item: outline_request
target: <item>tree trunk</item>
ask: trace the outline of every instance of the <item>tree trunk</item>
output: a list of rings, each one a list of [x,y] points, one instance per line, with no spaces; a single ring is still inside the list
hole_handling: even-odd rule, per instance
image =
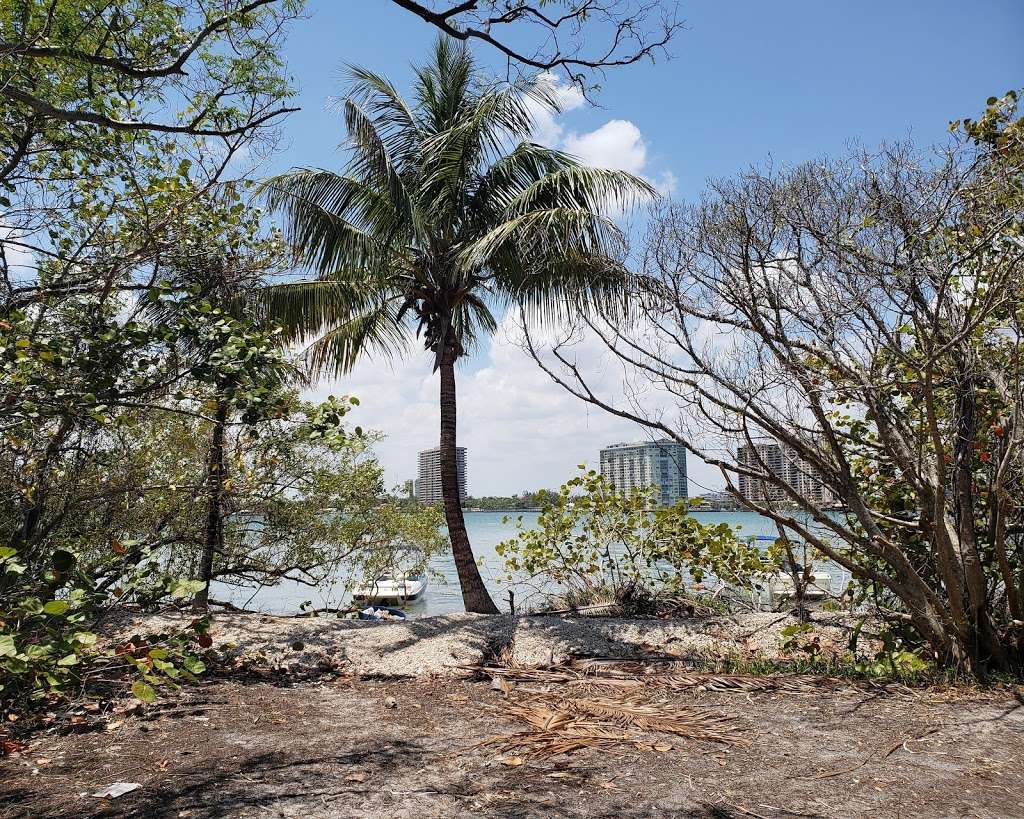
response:
[[[472,551],[464,521],[458,482],[456,431],[456,390],[454,368],[455,354],[447,350],[442,356],[439,368],[440,376],[440,462],[443,502],[447,526],[466,610],[472,613],[497,614],[498,610],[484,585]]]
[[[214,555],[223,546],[223,487],[225,476],[225,462],[224,455],[228,408],[227,401],[218,398],[206,469],[207,513],[201,557],[199,579],[204,584],[194,597],[193,608],[204,611],[208,609],[210,584],[213,574]]]

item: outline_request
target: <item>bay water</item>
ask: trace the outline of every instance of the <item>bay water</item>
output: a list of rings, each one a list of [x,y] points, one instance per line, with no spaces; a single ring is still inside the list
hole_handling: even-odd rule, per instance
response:
[[[541,601],[544,590],[523,582],[509,581],[494,547],[516,534],[515,520],[521,518],[525,528],[536,528],[538,512],[465,512],[468,534],[484,580],[494,600],[502,610],[508,610],[510,590],[518,610]],[[303,604],[315,609],[340,607],[350,602],[344,587],[348,579],[340,573],[316,588],[290,581],[260,589],[215,583],[211,597],[270,614],[290,614],[298,612]],[[452,556],[449,552],[435,557],[430,564],[429,587],[424,596],[405,607],[409,616],[420,617],[464,611],[457,573]],[[754,513],[743,511],[693,512],[695,518],[705,524],[725,523],[738,529],[740,537],[759,536],[776,537],[777,531],[772,521]],[[832,590],[837,593],[848,581],[848,573],[830,562],[816,567],[832,573]]]

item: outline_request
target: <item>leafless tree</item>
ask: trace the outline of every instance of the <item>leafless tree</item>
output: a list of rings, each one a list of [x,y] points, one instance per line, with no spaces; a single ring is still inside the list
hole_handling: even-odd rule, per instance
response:
[[[468,0],[461,2],[450,0],[391,0],[396,4],[447,34],[460,40],[484,43],[507,58],[510,70],[563,71],[574,84],[586,93],[592,86],[592,79],[609,68],[630,65],[668,55],[669,43],[682,28],[678,3],[653,0]]]
[[[974,669],[1019,667],[1024,657],[1024,482],[1024,378],[1021,371],[1024,342],[1020,126],[1011,140],[979,148],[965,138],[936,152],[919,153],[906,144],[791,168],[754,169],[733,180],[715,181],[698,204],[665,204],[654,211],[644,246],[631,324],[591,321],[549,344],[528,338],[528,350],[557,382],[582,399],[685,444],[695,455],[720,469],[730,493],[845,568],[944,662]],[[572,348],[583,332],[597,338],[627,374],[623,396],[596,389],[596,374],[581,367]],[[757,453],[764,438],[778,443],[796,469],[786,469]],[[831,511],[825,498],[807,488],[818,480],[844,511]]]

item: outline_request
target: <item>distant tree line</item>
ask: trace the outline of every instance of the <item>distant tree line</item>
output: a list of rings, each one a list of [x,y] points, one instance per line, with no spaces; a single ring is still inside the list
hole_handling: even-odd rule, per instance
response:
[[[463,506],[468,509],[477,509],[487,511],[524,510],[539,509],[546,502],[550,503],[557,499],[558,491],[543,488],[532,491],[527,490],[512,496],[499,496],[467,497]]]

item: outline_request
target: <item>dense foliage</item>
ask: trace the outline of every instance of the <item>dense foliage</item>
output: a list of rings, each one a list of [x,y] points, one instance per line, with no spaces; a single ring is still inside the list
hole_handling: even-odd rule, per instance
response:
[[[252,296],[289,264],[281,239],[249,201],[242,153],[256,159],[272,145],[270,127],[291,91],[277,51],[284,26],[300,7],[292,2],[209,3],[204,0],[146,0],[118,4],[13,2],[0,9],[0,47],[5,155],[0,297],[0,663],[4,673],[0,706],[55,705],[86,687],[134,683],[137,697],[153,699],[155,687],[200,673],[208,641],[204,618],[180,635],[142,635],[115,647],[96,636],[111,611],[128,606],[206,604],[211,583],[318,582],[347,562],[354,572],[398,556],[420,561],[444,545],[433,510],[399,509],[389,502],[369,446],[373,438],[343,421],[354,398],[309,405],[298,400],[299,373],[289,360],[279,329],[253,309]]]
[[[555,499],[557,492],[547,489],[540,489],[535,491],[527,490],[513,496],[497,496],[469,497],[465,499],[464,506],[469,509],[489,511],[528,510],[538,510],[546,503]]]

